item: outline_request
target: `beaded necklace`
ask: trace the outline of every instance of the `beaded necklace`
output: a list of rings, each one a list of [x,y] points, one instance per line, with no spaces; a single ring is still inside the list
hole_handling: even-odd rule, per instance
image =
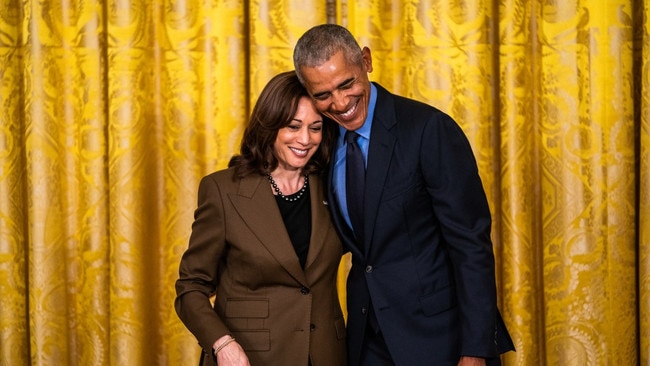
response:
[[[293,202],[301,198],[306,190],[309,181],[308,179],[308,175],[304,175],[304,183],[302,187],[298,192],[288,196],[284,195],[279,188],[277,184],[269,173],[267,176],[270,183],[277,195],[285,200],[289,202]]]

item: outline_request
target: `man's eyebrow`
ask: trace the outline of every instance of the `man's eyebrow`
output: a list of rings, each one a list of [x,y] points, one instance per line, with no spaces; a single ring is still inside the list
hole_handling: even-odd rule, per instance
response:
[[[350,78],[345,80],[340,83],[336,86],[336,89],[342,88],[344,86],[354,81],[355,78],[353,77]],[[316,98],[331,93],[331,91],[324,91],[322,92],[321,92],[313,94],[313,97]]]
[[[355,78],[353,77],[350,78],[345,80],[339,84],[337,85],[337,89],[342,87],[354,81]]]

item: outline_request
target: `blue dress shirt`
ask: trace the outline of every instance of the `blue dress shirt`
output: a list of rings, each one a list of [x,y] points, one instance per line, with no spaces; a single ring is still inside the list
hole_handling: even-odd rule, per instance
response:
[[[346,197],[346,187],[345,183],[346,175],[346,143],[344,138],[346,130],[344,127],[339,126],[339,136],[336,144],[335,161],[333,174],[335,195],[336,195],[338,205],[345,220],[350,227],[352,228],[348,212]],[[377,97],[377,91],[375,85],[371,83],[370,92],[370,98],[368,106],[368,113],[363,125],[355,131],[360,135],[357,141],[363,154],[366,167],[368,162],[368,151],[371,129],[374,113]]]

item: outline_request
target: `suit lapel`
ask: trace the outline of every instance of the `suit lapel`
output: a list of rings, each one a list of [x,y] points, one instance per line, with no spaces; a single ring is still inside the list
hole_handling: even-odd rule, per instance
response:
[[[327,202],[323,200],[325,195],[322,192],[323,186],[319,176],[311,174],[309,182],[310,189],[311,225],[312,229],[310,239],[310,245],[305,266],[305,270],[307,270],[317,257],[321,250],[323,249],[329,228],[328,207],[326,206]]]
[[[368,162],[366,174],[366,180],[364,206],[364,224],[365,252],[369,253],[371,240],[374,230],[377,211],[387,175],[396,139],[390,130],[396,123],[393,100],[390,95],[386,90],[375,84],[377,88],[378,93],[373,122],[371,131],[368,155]]]
[[[352,252],[354,258],[362,258],[363,254],[362,250],[355,241],[353,233],[346,222],[341,213],[341,209],[337,203],[333,180],[334,178],[334,159],[332,159],[329,166],[329,170],[327,180],[329,183],[327,189],[327,195],[330,207],[331,216],[335,226],[338,230],[339,235],[346,248]]]
[[[252,232],[269,252],[287,271],[293,277],[303,285],[307,285],[304,273],[300,265],[287,232],[281,215],[266,179],[262,176],[249,176],[240,181],[237,193],[228,195],[235,209]]]

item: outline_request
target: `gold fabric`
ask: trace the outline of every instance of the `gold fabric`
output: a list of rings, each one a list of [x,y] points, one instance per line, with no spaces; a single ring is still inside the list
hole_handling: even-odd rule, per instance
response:
[[[309,26],[328,21],[346,25],[372,53],[375,68],[370,77],[394,92],[435,105],[455,118],[469,136],[491,206],[500,307],[518,350],[503,357],[504,365],[650,365],[650,4],[640,0],[502,1],[475,0],[319,1],[277,0],[242,2],[228,1],[34,1],[0,0],[0,334],[0,365],[195,365],[200,351],[196,341],[179,321],[172,307],[179,259],[187,244],[200,176],[224,167],[237,148],[246,118],[261,88],[272,75],[292,68],[292,46]],[[343,258],[338,285],[343,290],[349,258]]]

